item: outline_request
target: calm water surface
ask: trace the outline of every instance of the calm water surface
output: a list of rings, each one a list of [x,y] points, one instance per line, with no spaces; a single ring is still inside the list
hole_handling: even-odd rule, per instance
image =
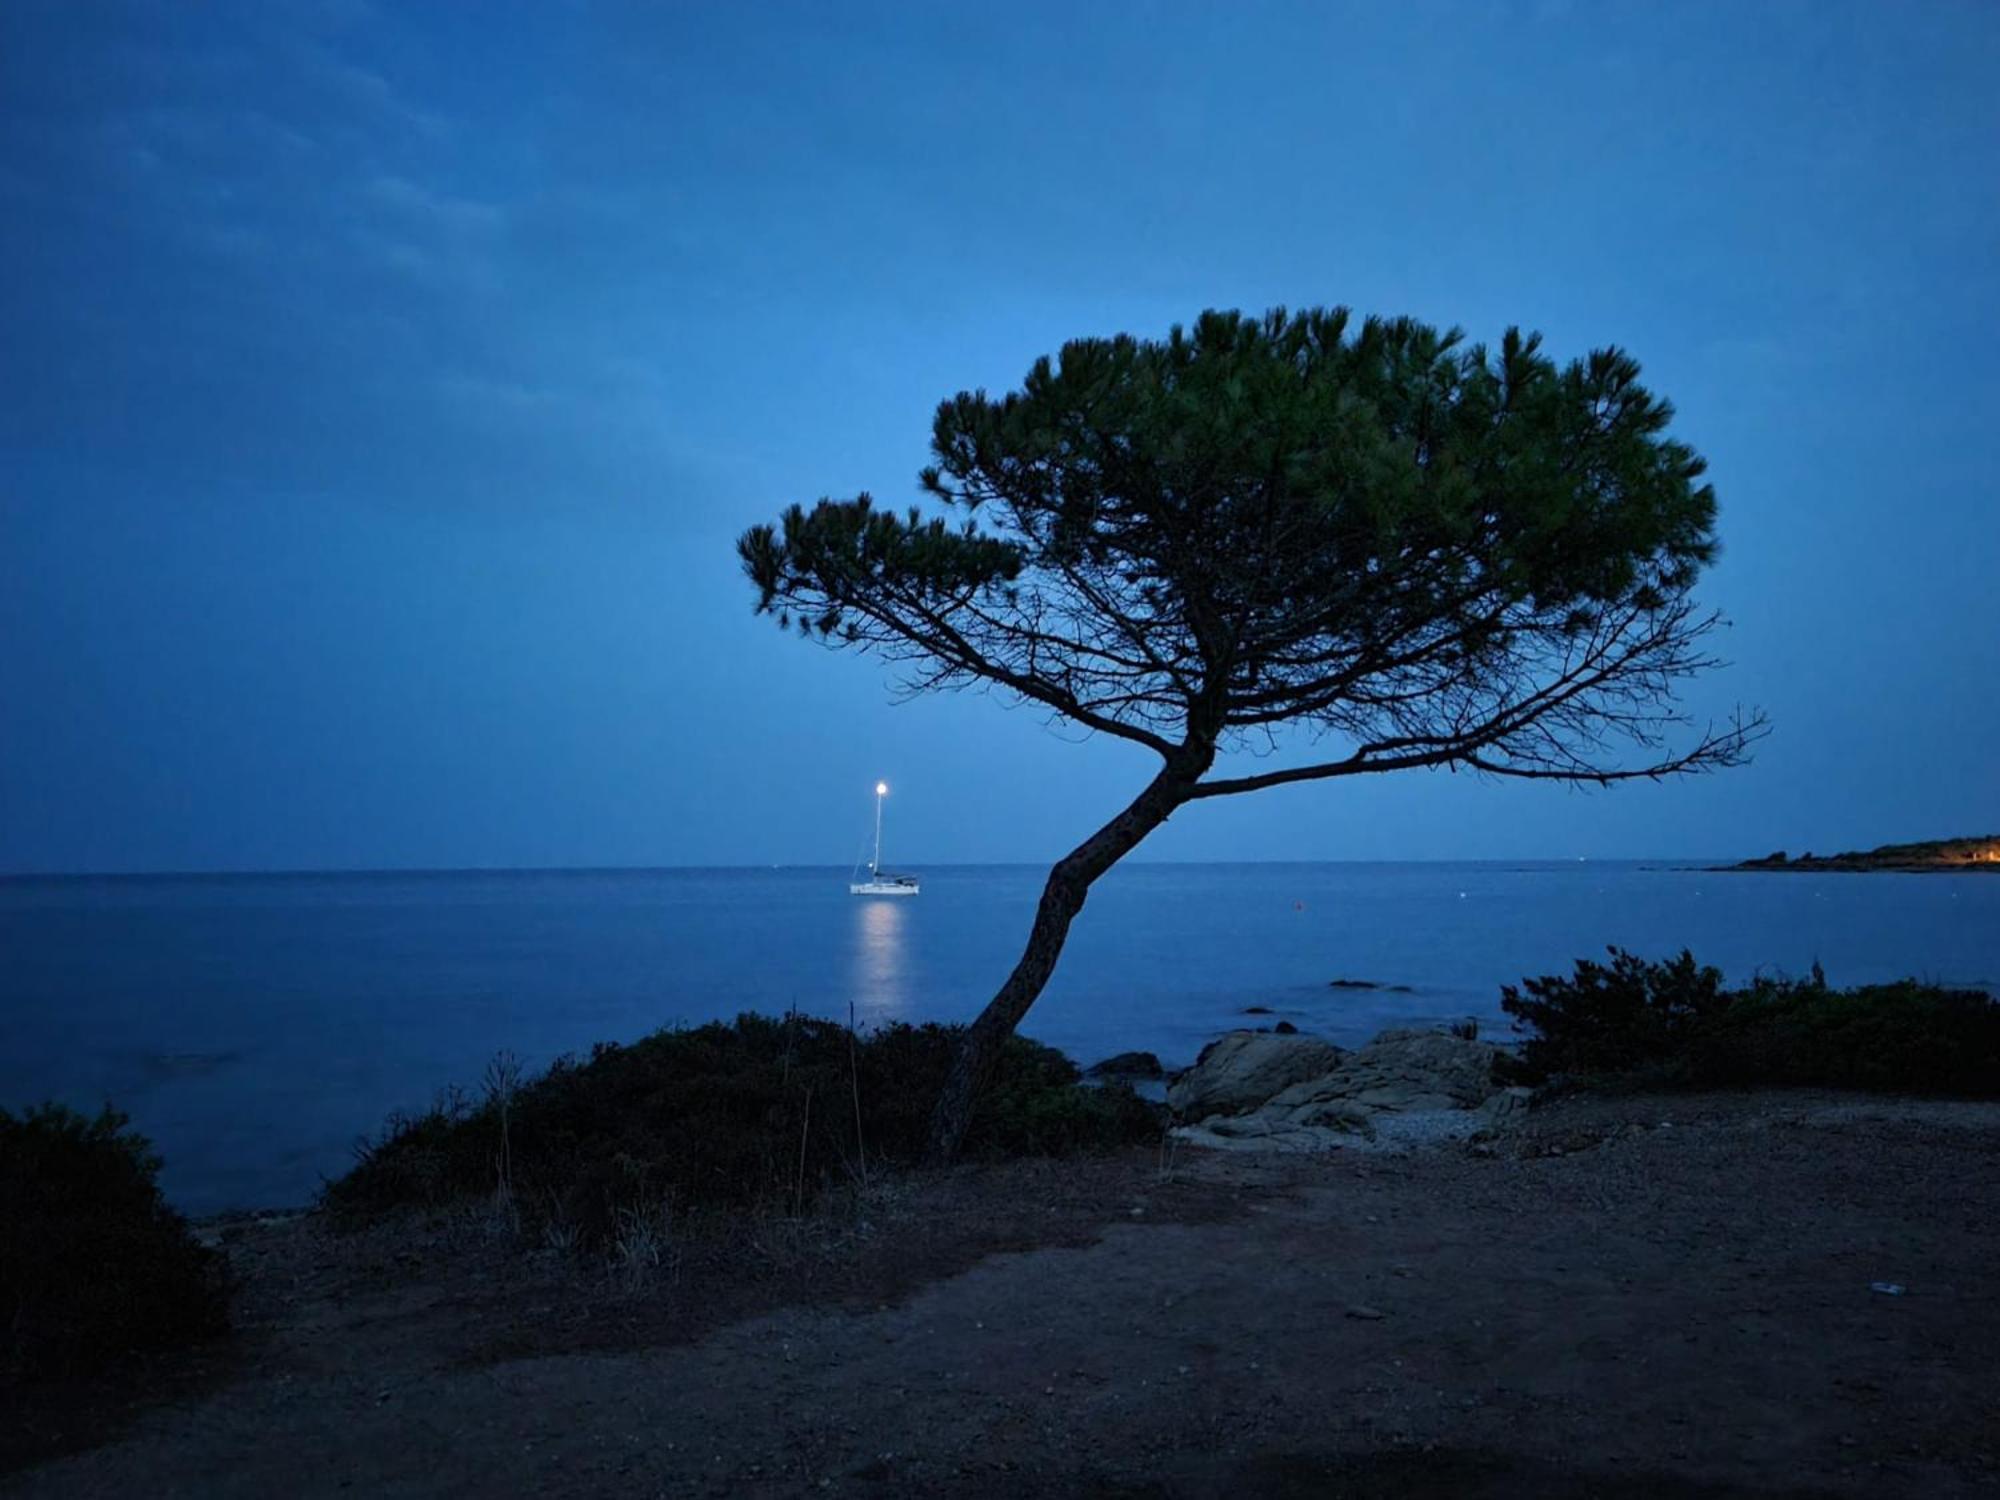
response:
[[[600,1040],[630,1040],[664,1025],[789,1007],[862,1021],[968,1019],[993,991],[1024,940],[1044,871],[1020,866],[929,869],[916,900],[850,898],[844,869],[0,880],[0,1103],[116,1101],[165,1154],[167,1191],[190,1212],[303,1202],[390,1110],[424,1105],[444,1083],[473,1081],[502,1047],[535,1065]],[[1053,982],[1024,1029],[1083,1061],[1138,1047],[1180,1064],[1254,1004],[1346,1044],[1388,1025],[1476,1017],[1500,1026],[1499,985],[1622,945],[1653,957],[1688,947],[1735,978],[1821,964],[1836,984],[1919,976],[2000,989],[2000,878],[1945,875],[1725,875],[1656,863],[1129,865],[1093,891]],[[1410,986],[1408,993],[1330,989],[1337,976]]]

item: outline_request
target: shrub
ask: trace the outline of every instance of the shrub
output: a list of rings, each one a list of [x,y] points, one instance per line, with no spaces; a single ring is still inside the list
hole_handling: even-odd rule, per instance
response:
[[[1623,1073],[1670,1064],[1683,1054],[1694,1031],[1725,1006],[1719,969],[1698,966],[1688,950],[1665,963],[1652,963],[1613,947],[1609,966],[1579,959],[1573,977],[1549,976],[1525,979],[1521,987],[1503,986],[1501,1008],[1515,1020],[1515,1029],[1534,1032],[1521,1048],[1520,1060],[1534,1075]]]
[[[501,1191],[530,1223],[564,1226],[585,1244],[607,1244],[622,1210],[665,1202],[683,1209],[799,1209],[834,1182],[857,1180],[872,1163],[908,1163],[922,1154],[933,1103],[959,1041],[956,1028],[895,1024],[862,1038],[838,1023],[804,1017],[775,1018],[746,1014],[734,1022],[661,1032],[629,1045],[600,1044],[586,1059],[564,1059],[526,1083],[493,1088],[477,1103],[453,1093],[421,1117],[393,1119],[381,1137],[362,1146],[354,1169],[325,1188],[322,1202],[338,1218],[358,1218]],[[971,1157],[1064,1154],[1151,1139],[1159,1128],[1154,1110],[1124,1086],[1084,1087],[1073,1064],[1053,1050],[1016,1036],[1008,1040],[963,1147]]]
[[[1836,991],[1817,978],[1799,983],[1761,982],[1737,994],[1711,1030],[1699,1038],[1690,1058],[1690,1072],[1700,1083],[1717,1086],[1775,1083],[1960,1096],[2000,1096],[2000,1002],[1981,992],[1949,990],[1911,980]]]
[[[1573,976],[1542,976],[1502,990],[1502,1007],[1527,1036],[1514,1069],[1527,1082],[1558,1074],[1675,1087],[1802,1085],[1913,1093],[2000,1096],[2000,1001],[1981,992],[1949,990],[1908,980],[1847,990],[1832,989],[1817,966],[1806,980],[1759,979],[1741,990],[1723,990],[1719,970],[1697,966],[1689,952],[1657,964],[1613,948],[1609,965],[1579,960]]]
[[[166,1205],[155,1181],[160,1162],[144,1138],[129,1130],[127,1117],[108,1108],[93,1119],[52,1103],[16,1115],[0,1108],[0,1367],[15,1377],[81,1375],[130,1353],[179,1345],[221,1332],[227,1327],[227,1290],[222,1257],[196,1242],[183,1218]]]

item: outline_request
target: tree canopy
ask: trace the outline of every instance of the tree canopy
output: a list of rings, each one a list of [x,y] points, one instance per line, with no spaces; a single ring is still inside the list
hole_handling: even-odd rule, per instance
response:
[[[923,487],[945,514],[881,510],[868,495],[787,509],[778,525],[752,527],[738,547],[763,609],[825,642],[872,650],[908,665],[915,690],[986,683],[1172,759],[1190,745],[1229,750],[1291,724],[1339,737],[1349,752],[1311,768],[1205,782],[1195,796],[1312,777],[1453,763],[1499,774],[1599,781],[1722,765],[1737,759],[1757,726],[1739,721],[1669,749],[1674,685],[1713,663],[1700,644],[1718,621],[1691,602],[1690,586],[1715,553],[1716,501],[1698,454],[1667,433],[1673,408],[1640,385],[1638,363],[1615,348],[1559,365],[1513,328],[1494,350],[1409,319],[1355,319],[1336,308],[1260,317],[1214,312],[1156,342],[1126,337],[1072,341],[1005,397],[963,392],[939,406]],[[1634,765],[1616,750],[1649,751]]]

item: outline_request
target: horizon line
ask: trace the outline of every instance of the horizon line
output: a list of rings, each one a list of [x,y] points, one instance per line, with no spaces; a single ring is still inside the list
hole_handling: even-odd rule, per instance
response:
[[[0,883],[46,881],[448,876],[453,875],[575,875],[842,870],[846,865],[802,862],[751,862],[726,864],[370,866],[352,866],[195,869],[32,870],[0,871]],[[1112,868],[1162,867],[1369,865],[1641,864],[1697,864],[1726,856],[1656,855],[1584,856],[1521,855],[1468,858],[1178,859],[1123,860]],[[1053,862],[1030,860],[916,862],[931,870],[1008,869],[1050,869]]]

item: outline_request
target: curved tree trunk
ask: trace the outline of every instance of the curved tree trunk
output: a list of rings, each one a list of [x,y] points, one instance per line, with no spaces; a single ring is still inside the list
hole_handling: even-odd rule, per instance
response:
[[[1168,764],[1124,810],[1057,863],[1048,877],[1025,950],[1004,984],[968,1029],[944,1083],[932,1119],[928,1155],[933,1165],[947,1162],[956,1154],[969,1125],[976,1098],[991,1074],[1001,1048],[1043,990],[1054,969],[1075,916],[1082,909],[1090,886],[1188,799],[1188,793],[1212,759],[1212,752]]]

